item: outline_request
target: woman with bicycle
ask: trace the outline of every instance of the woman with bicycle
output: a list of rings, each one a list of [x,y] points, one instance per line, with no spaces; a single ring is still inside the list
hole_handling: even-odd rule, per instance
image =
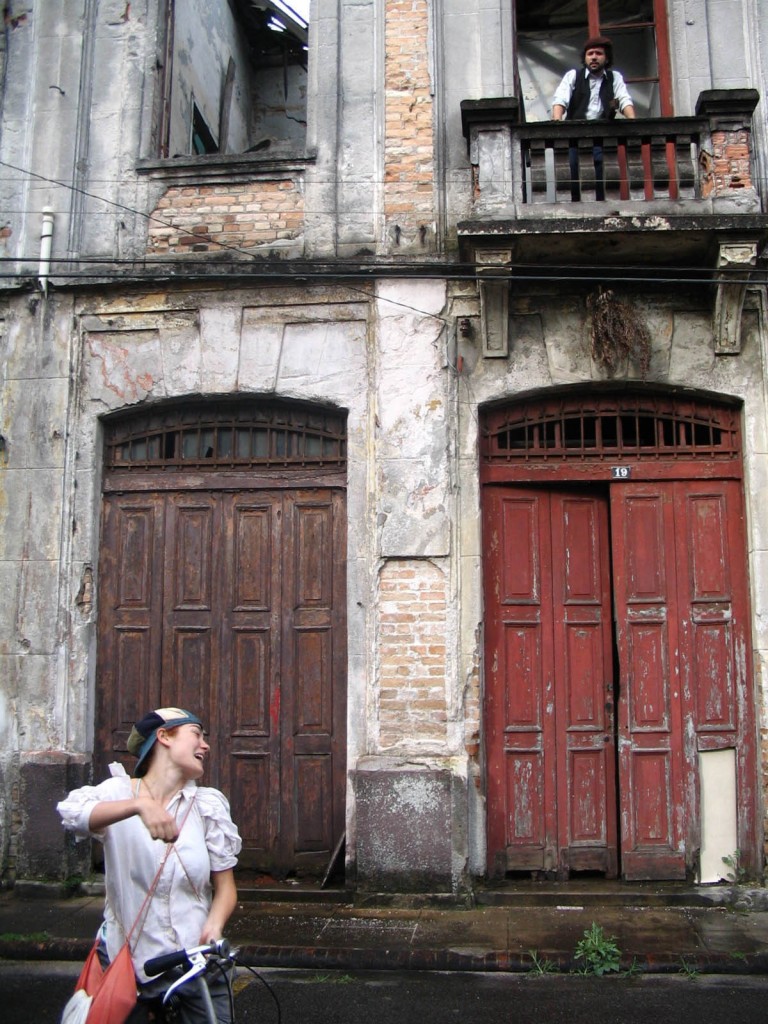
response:
[[[168,978],[149,980],[143,969],[146,960],[176,950],[219,940],[238,900],[233,871],[242,844],[225,796],[216,789],[198,786],[209,749],[200,718],[180,708],[162,708],[148,713],[133,727],[127,749],[138,759],[131,779],[119,763],[109,766],[113,776],[95,787],[87,786],[73,791],[57,806],[65,827],[80,837],[92,837],[104,843],[106,901],[98,954],[105,965],[115,957],[127,938],[142,1002],[153,1002],[169,986]],[[209,1020],[204,1000],[192,986],[179,989],[177,1010],[181,1024],[198,1024]],[[226,1024],[232,1019],[228,986],[219,971],[205,977],[219,1023]]]

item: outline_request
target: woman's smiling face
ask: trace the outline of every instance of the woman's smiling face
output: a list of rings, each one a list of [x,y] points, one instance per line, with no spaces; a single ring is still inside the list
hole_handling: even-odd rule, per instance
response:
[[[211,746],[206,742],[202,726],[194,723],[188,723],[169,730],[166,734],[170,742],[168,748],[174,761],[188,778],[195,779],[203,776],[205,757]]]

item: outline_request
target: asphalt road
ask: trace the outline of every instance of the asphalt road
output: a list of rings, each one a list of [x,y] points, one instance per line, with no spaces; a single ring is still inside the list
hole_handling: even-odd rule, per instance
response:
[[[237,979],[237,1024],[436,1024],[612,1024],[721,1024],[725,1020],[738,1020],[740,1024],[765,1024],[768,1019],[768,976],[656,975],[628,978],[551,975],[543,976],[491,973],[367,972],[354,974],[269,969],[261,973],[269,988],[248,976]],[[79,969],[77,964],[0,962],[0,1020],[5,1024],[58,1024],[61,1007],[68,997]]]

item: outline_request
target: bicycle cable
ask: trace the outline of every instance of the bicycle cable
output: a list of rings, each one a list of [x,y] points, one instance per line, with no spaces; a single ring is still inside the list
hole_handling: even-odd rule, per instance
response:
[[[262,975],[255,969],[249,965],[232,957],[232,961],[236,966],[244,968],[252,974],[262,983],[269,993],[275,1005],[277,1014],[277,1024],[281,1024],[281,1010],[280,1003],[273,989]],[[233,1011],[233,1022],[235,1020]]]

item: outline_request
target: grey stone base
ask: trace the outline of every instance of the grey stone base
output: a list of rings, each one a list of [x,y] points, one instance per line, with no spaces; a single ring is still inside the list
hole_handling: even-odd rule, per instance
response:
[[[458,893],[466,883],[466,783],[448,770],[421,768],[410,765],[399,768],[360,768],[352,774],[356,811],[356,880],[358,892],[387,892]]]
[[[90,874],[90,844],[86,842],[75,843],[74,838],[63,829],[56,805],[70,790],[89,783],[91,776],[91,759],[89,755],[73,754],[61,751],[43,751],[22,754],[19,761],[18,810],[19,827],[16,842],[15,872],[16,878],[63,880]]]

